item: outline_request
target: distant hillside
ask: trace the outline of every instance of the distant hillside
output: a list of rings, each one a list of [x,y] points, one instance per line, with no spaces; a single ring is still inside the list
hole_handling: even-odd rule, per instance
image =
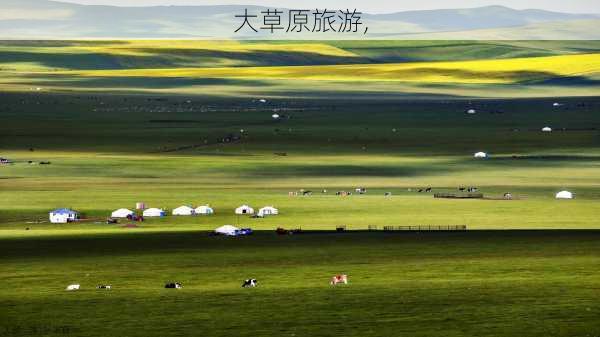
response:
[[[390,39],[417,40],[600,40],[600,31],[596,28],[600,26],[600,19],[584,20],[558,21],[536,23],[524,26],[498,28],[490,29],[483,29],[441,32],[432,32],[405,34],[387,35],[386,37]]]
[[[0,4],[0,39],[74,39],[97,38],[216,38],[259,39],[275,38],[290,39],[327,39],[388,38],[416,36],[427,39],[429,34],[460,32],[459,36],[445,35],[445,39],[463,39],[478,38],[482,30],[513,29],[535,26],[535,39],[600,39],[600,32],[596,29],[589,29],[590,22],[600,19],[599,15],[558,13],[540,10],[516,10],[499,6],[492,6],[469,9],[455,9],[420,11],[412,11],[377,15],[363,14],[363,23],[369,27],[368,35],[334,33],[272,34],[260,29],[258,34],[248,30],[235,34],[234,30],[241,24],[241,19],[234,16],[243,13],[246,7],[251,14],[258,14],[268,8],[256,6],[168,6],[134,7],[98,6],[83,5],[44,0],[3,0]],[[518,34],[498,33],[499,38],[520,39]],[[279,8],[284,11],[283,19],[286,23],[287,9]],[[567,25],[569,29],[566,35],[563,25]],[[260,18],[256,22],[259,27]],[[493,35],[492,31],[485,35]]]
[[[489,6],[480,8],[466,9],[451,9],[416,11],[409,11],[391,14],[376,15],[377,20],[386,21],[398,21],[415,24],[425,28],[430,31],[458,31],[523,26],[543,22],[577,20],[598,18],[593,15],[567,14],[534,9],[528,10],[516,10],[502,6]]]

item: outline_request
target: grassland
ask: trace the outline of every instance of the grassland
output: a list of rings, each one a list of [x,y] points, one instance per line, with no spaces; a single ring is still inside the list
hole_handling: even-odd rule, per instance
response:
[[[17,42],[3,42],[0,46],[1,82],[6,90],[21,92],[38,88],[54,92],[95,92],[180,94],[237,97],[267,96],[272,97],[318,97],[326,93],[346,98],[361,95],[368,98],[375,94],[394,95],[401,93],[417,95],[436,95],[470,97],[541,97],[560,90],[562,96],[593,96],[598,77],[598,44],[592,41],[488,42],[457,41],[413,42],[390,41],[350,42],[266,42],[122,41]]]
[[[597,42],[444,42],[246,42],[69,41],[63,42],[0,42],[0,155],[15,162],[0,167],[0,336],[341,336],[597,336],[599,307],[600,153],[599,147],[598,48]],[[151,218],[132,230],[104,223],[112,209],[133,207],[137,201],[169,210],[178,206],[210,204],[217,213],[213,216]],[[338,224],[354,230],[391,225],[468,225],[466,233],[312,233],[278,237],[272,231],[277,227],[332,231]],[[436,200],[431,193],[418,193],[419,188],[432,187],[434,192],[456,192],[459,186],[478,186],[486,200]],[[65,225],[46,223],[48,210],[69,206],[82,212],[86,221]],[[256,208],[272,204],[280,209],[280,216],[257,219],[233,216],[233,209],[244,202]],[[225,223],[261,230],[253,237],[231,239],[208,236],[208,231]],[[331,289],[326,282],[335,273],[349,273],[351,286]],[[242,278],[257,277],[262,285],[247,292],[239,288]],[[555,192],[566,189],[575,193],[575,200],[554,200]],[[349,191],[366,186],[367,195],[335,196],[336,191]],[[166,281],[183,282],[183,290],[173,292],[162,288]],[[70,283],[81,283],[83,290],[69,294],[63,290]],[[288,191],[313,190],[313,196],[289,197]],[[471,156],[479,150],[492,154],[489,160],[476,160]],[[113,290],[101,293],[92,287],[112,283]],[[514,200],[499,200],[505,192],[512,192]],[[552,126],[554,133],[541,133],[543,126]]]
[[[600,73],[600,54],[575,55],[498,60],[438,62],[424,62],[397,64],[357,65],[307,66],[285,67],[206,68],[146,69],[124,70],[100,70],[57,72],[57,75],[76,77],[98,77],[119,78],[123,77],[180,78],[225,78],[259,80],[264,79],[289,80],[304,80],[368,82],[391,81],[437,84],[449,83],[458,84],[515,84],[520,82],[541,81],[564,77],[584,77],[588,75]]]
[[[466,224],[475,229],[532,228],[598,228],[598,185],[597,110],[599,102],[596,98],[560,100],[565,106],[553,107],[554,100],[491,100],[416,101],[398,100],[345,102],[337,100],[276,100],[266,104],[247,100],[199,99],[189,102],[189,97],[158,97],[51,95],[43,94],[7,94],[2,97],[7,118],[2,130],[3,155],[16,161],[14,165],[2,167],[2,214],[11,229],[22,230],[25,222],[46,218],[48,209],[66,206],[78,209],[93,218],[103,219],[114,209],[133,206],[137,200],[169,209],[185,204],[210,204],[216,208],[216,216],[159,220],[147,226],[168,229],[174,223],[183,228],[211,229],[220,224],[240,222],[255,228],[273,229],[277,226],[332,229],[339,225],[365,229],[368,225]],[[434,199],[431,194],[417,193],[418,188],[433,187],[435,192],[453,192],[460,186],[477,186],[491,199],[511,191],[519,201],[486,200],[464,201]],[[281,208],[282,215],[270,219],[237,219],[232,210],[243,202],[259,207],[272,204]],[[578,195],[572,203],[553,200],[554,193],[567,188]],[[368,195],[343,198],[335,195],[335,191],[349,191],[362,186],[369,188]],[[313,197],[288,197],[288,191],[314,190]],[[478,151],[490,152],[493,158],[485,161],[474,160],[471,155]],[[242,136],[241,141],[223,144],[218,140],[231,134]],[[546,135],[539,130],[546,124],[564,130]],[[278,121],[272,119],[273,108],[288,117]],[[86,224],[72,227],[106,229],[106,225]],[[476,116],[466,115],[465,110],[472,107],[480,111]],[[27,164],[31,161],[52,161],[48,166]],[[384,192],[392,192],[394,197],[384,198]]]
[[[2,241],[2,278],[11,287],[1,290],[4,335],[93,336],[173,336],[190,335],[217,336],[432,336],[537,336],[595,336],[599,331],[598,321],[598,236],[598,232],[499,232],[392,235],[370,234],[308,234],[278,237],[271,233],[231,240],[193,232],[107,234],[45,237],[29,236]],[[328,276],[340,272],[350,275],[350,286],[333,288],[328,285]],[[262,285],[252,290],[240,288],[241,279],[256,277]],[[170,280],[182,282],[185,288],[177,291],[161,288]],[[63,287],[74,282],[81,283],[82,291],[66,293]],[[93,286],[112,283],[111,291],[98,291]]]

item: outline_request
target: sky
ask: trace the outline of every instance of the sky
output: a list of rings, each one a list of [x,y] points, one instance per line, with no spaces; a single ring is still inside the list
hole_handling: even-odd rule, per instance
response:
[[[386,13],[409,10],[419,10],[447,8],[468,8],[492,5],[500,5],[518,9],[525,9],[532,8],[574,13],[600,13],[600,0],[594,0],[424,0],[414,1],[404,0],[400,1],[378,0],[302,0],[301,8],[321,8],[325,7],[339,9],[348,8],[370,13]],[[262,5],[271,7],[294,8],[299,8],[299,2],[295,0],[57,0],[59,1],[86,4],[94,4],[128,6],[175,5],[222,5],[226,4],[247,5]]]

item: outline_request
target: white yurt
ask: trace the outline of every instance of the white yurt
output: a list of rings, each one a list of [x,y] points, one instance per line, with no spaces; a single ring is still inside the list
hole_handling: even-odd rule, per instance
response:
[[[195,214],[204,215],[209,215],[214,214],[214,212],[213,208],[212,208],[207,205],[203,206],[200,206],[195,209]]]
[[[128,209],[122,208],[117,210],[116,210],[111,213],[111,217],[114,218],[126,218],[129,216],[133,216],[134,214],[134,212]]]
[[[488,158],[488,154],[484,152],[478,152],[474,154],[474,158]]]
[[[471,114],[475,114],[478,112],[474,109],[470,109],[466,111],[468,112],[466,113]]]
[[[542,132],[551,132],[553,131],[551,127],[544,127],[543,129],[542,127]]]
[[[172,212],[173,215],[180,216],[186,216],[193,215],[195,212],[194,208],[187,206],[184,205],[174,209]]]
[[[67,208],[60,208],[62,209],[57,209],[50,212],[49,215],[49,219],[51,223],[66,223],[77,220],[79,216],[77,212]]]
[[[247,205],[243,205],[235,209],[235,214],[241,215],[244,214],[254,214],[254,209]]]
[[[278,209],[275,208],[271,206],[267,206],[260,209],[259,210],[257,215],[260,217],[262,217],[272,215],[278,215]]]
[[[239,230],[240,229],[236,227],[231,225],[224,225],[215,229],[215,233],[223,235],[234,236],[236,235]]]
[[[275,114],[272,115],[272,118],[275,119],[279,119],[280,117],[280,115],[275,113]]]
[[[573,193],[572,193],[568,191],[560,191],[562,192],[558,192],[555,197],[557,198],[555,199],[573,199]]]
[[[166,213],[164,210],[156,208],[150,208],[145,210],[144,209],[143,216],[146,217],[162,217],[166,215]]]

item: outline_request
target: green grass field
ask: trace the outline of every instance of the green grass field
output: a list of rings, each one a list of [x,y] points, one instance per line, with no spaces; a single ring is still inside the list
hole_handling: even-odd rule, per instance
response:
[[[225,42],[163,41],[0,41],[0,155],[15,162],[0,167],[0,336],[334,336],[599,336],[600,262],[600,115],[598,43],[586,41],[453,41]],[[212,205],[215,216],[149,218],[133,230],[104,222],[115,208],[133,208],[138,201],[169,211],[181,205]],[[468,231],[459,233],[393,233],[376,232],[328,233],[342,224],[350,230],[366,230],[369,226],[468,225]],[[81,212],[86,221],[64,225],[48,224],[48,211],[68,206]],[[278,207],[281,215],[259,219],[233,215],[233,209],[242,204]],[[258,234],[243,238],[208,237],[208,232],[224,223],[259,230]],[[459,186],[476,186],[486,196],[480,200],[435,199],[434,192],[456,193]],[[339,272],[350,275],[350,286],[331,288],[328,279]],[[278,227],[303,229],[306,234],[278,237],[273,231]],[[242,279],[259,278],[260,288],[241,290]],[[352,191],[360,186],[368,189],[366,195],[336,196],[337,191]],[[556,191],[574,191],[575,200],[555,200]],[[162,288],[167,281],[183,282],[183,290],[171,291]],[[492,154],[488,160],[475,160],[472,155],[480,150]],[[313,196],[288,196],[289,191],[312,190]],[[81,282],[82,291],[66,293],[65,286]],[[103,283],[114,285],[110,292],[93,289]],[[509,191],[515,200],[500,200]],[[433,193],[417,192],[431,186]],[[555,132],[540,132],[549,125]]]
[[[306,234],[278,237],[273,232],[235,239],[212,237],[197,231],[170,233],[142,233],[39,237],[27,235],[2,241],[2,278],[11,287],[2,290],[4,335],[95,336],[119,335],[136,336],[175,336],[188,335],[219,336],[407,336],[577,336],[596,336],[600,331],[598,320],[599,264],[598,232],[471,232],[456,234]],[[350,276],[349,286],[330,287],[328,283],[330,275],[343,272]],[[261,285],[255,289],[241,289],[241,279],[256,277]],[[164,283],[171,280],[182,282],[185,288],[179,290],[163,289]],[[65,285],[78,282],[83,289],[72,293],[64,291]],[[108,291],[95,290],[95,285],[108,283],[114,287]]]

